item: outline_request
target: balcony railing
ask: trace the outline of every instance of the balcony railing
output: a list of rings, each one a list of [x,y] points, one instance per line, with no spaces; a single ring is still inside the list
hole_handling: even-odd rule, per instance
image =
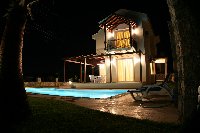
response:
[[[132,45],[135,49],[136,47],[136,42],[137,41],[133,40],[131,45],[130,43],[130,38],[125,38],[123,39],[118,39],[108,40],[107,43],[107,48],[105,49],[109,50],[122,49],[128,49],[132,47]]]

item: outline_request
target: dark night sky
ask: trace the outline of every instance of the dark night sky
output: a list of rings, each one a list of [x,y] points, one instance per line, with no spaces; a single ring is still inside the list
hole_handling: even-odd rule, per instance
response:
[[[64,2],[60,2],[57,0],[52,3],[34,6],[33,10],[34,14],[34,20],[28,19],[27,24],[24,41],[23,58],[23,64],[24,76],[33,76],[35,77],[45,75],[54,75],[57,73],[62,76],[63,74],[63,58],[69,56],[86,55],[91,53],[95,54],[95,42],[92,38],[92,35],[98,32],[99,28],[98,26],[98,22],[117,10],[122,8],[135,11],[142,12],[147,14],[152,24],[153,29],[157,35],[160,35],[161,41],[159,45],[160,55],[167,55],[170,49],[170,45],[167,22],[170,20],[167,4],[165,0],[155,0],[151,1],[143,0],[138,1],[130,0],[120,0],[116,1],[112,0],[108,1],[93,1],[89,2],[83,1],[70,1],[70,3]],[[0,29],[2,34],[4,23],[3,12],[4,14],[6,5],[1,5],[0,22]]]

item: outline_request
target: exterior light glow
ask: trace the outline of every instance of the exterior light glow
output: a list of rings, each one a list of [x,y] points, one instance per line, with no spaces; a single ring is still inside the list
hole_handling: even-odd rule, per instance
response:
[[[163,58],[159,58],[161,59],[157,59],[156,58],[155,63],[165,63],[167,61]]]
[[[133,29],[132,30],[132,34],[138,34],[138,32],[137,28]]]
[[[69,81],[70,86],[72,83],[72,81]]]
[[[108,39],[115,37],[114,36],[114,32],[108,32],[107,35]]]
[[[152,75],[155,74],[156,74],[155,69],[155,64],[154,63],[150,63],[150,70]]]
[[[136,64],[140,62],[140,58],[135,56],[134,57],[134,64]]]

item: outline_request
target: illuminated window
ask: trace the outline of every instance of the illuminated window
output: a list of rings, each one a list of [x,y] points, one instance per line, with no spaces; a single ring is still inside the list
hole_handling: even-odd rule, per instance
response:
[[[130,47],[130,32],[126,30],[127,31],[120,30],[122,31],[116,31],[115,37],[116,41],[116,48],[125,48]]]
[[[150,70],[152,75],[155,74],[157,73],[154,71],[156,71],[155,68],[155,63],[150,63]]]

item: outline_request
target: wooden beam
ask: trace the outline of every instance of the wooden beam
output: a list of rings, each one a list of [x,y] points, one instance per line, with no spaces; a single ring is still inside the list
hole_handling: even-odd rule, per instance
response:
[[[108,49],[107,48],[107,43],[106,38],[107,40],[106,33],[106,25],[104,25],[104,50]]]
[[[133,42],[132,37],[133,39],[132,34],[132,27],[130,22],[129,21],[129,26],[130,38],[130,46],[132,47],[133,46]]]

